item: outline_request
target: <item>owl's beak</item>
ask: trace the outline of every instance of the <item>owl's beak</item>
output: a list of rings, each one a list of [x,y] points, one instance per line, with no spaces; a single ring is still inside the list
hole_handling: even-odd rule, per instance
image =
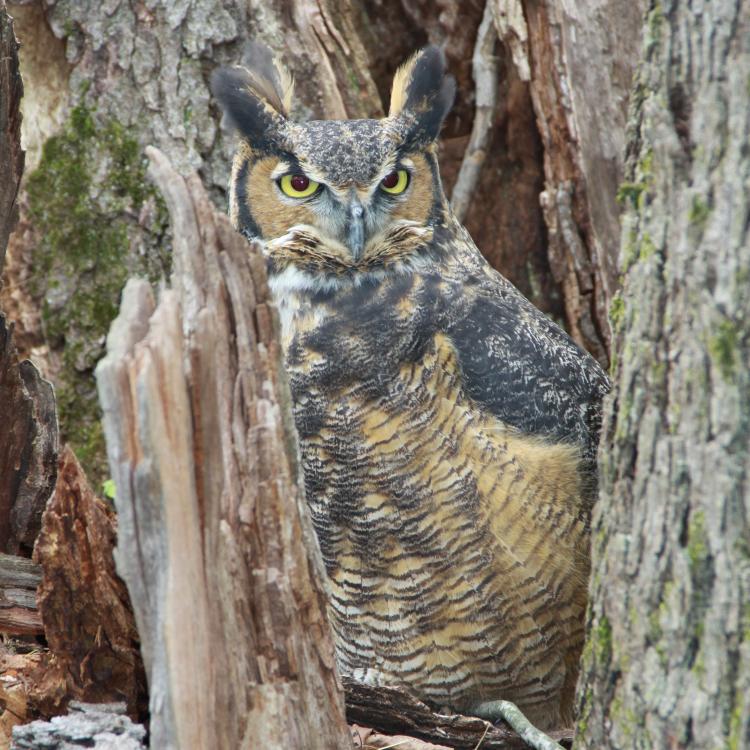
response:
[[[347,228],[347,232],[348,244],[354,260],[359,260],[363,252],[365,240],[364,210],[359,200],[354,199],[350,205],[349,210],[349,218]]]

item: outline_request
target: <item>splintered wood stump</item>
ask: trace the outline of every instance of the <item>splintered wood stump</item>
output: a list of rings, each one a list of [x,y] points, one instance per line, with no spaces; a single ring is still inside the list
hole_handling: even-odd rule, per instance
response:
[[[120,314],[107,337],[107,355],[96,370],[119,519],[117,566],[128,586],[134,606],[150,688],[151,746],[161,748],[351,748],[321,586],[322,570],[316,541],[303,506],[296,446],[273,309],[269,305],[264,262],[257,247],[250,246],[210,204],[198,177],[180,178],[159,151],[149,149],[153,176],[168,201],[174,235],[174,271],[171,290],[164,292],[157,307],[148,284],[132,279],[125,288]]]
[[[45,692],[40,685],[34,700],[36,708],[46,715],[59,712],[73,699],[91,702],[125,702],[130,716],[138,719],[145,711],[146,686],[137,632],[125,585],[116,574],[113,553],[116,534],[116,520],[112,511],[93,493],[79,464],[70,448],[66,446],[61,455],[55,491],[44,512],[41,529],[34,551],[34,560],[39,563],[43,573],[37,597],[49,649],[44,662],[47,672],[41,682],[48,685],[56,681],[60,689]]]

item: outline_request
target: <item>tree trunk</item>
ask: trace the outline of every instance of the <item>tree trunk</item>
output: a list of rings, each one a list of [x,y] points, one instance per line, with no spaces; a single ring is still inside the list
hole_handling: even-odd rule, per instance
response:
[[[750,748],[750,378],[750,150],[750,3],[718,1],[704,6],[699,14],[688,3],[651,3],[645,30],[644,56],[636,85],[629,140],[628,180],[620,191],[626,205],[620,253],[625,287],[612,312],[618,340],[615,387],[608,402],[600,454],[601,498],[595,513],[589,640],[585,652],[578,748]]]
[[[12,21],[7,14],[4,0],[0,0],[0,164],[3,170],[0,186],[0,272],[2,268],[9,236],[18,220],[18,207],[16,201],[24,164],[24,153],[21,147],[21,125],[20,104],[23,91],[17,52],[19,46],[15,36]]]
[[[116,560],[133,598],[149,681],[152,746],[160,748],[345,747],[350,744],[321,585],[323,563],[301,497],[295,432],[290,420],[288,388],[283,374],[274,310],[269,305],[263,257],[230,227],[228,217],[213,210],[197,175],[185,180],[172,170],[163,154],[152,150],[153,173],[169,204],[174,234],[173,287],[155,308],[148,282],[131,281],[125,290],[122,308],[108,339],[108,353],[97,370],[120,523]]]

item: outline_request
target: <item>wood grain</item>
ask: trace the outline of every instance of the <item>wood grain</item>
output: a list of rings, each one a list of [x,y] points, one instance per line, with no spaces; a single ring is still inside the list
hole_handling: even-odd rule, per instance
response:
[[[172,289],[162,293],[158,307],[146,282],[130,281],[125,290],[120,314],[108,336],[108,353],[97,370],[111,470],[116,483],[120,530],[116,561],[133,598],[150,688],[152,745],[162,748],[277,747],[333,748],[350,745],[325,612],[317,545],[308,521],[299,482],[296,440],[289,416],[289,395],[281,364],[275,311],[269,305],[264,262],[258,251],[232,230],[226,217],[213,209],[198,177],[180,178],[161,153],[151,148],[152,172],[169,205],[175,239]]]

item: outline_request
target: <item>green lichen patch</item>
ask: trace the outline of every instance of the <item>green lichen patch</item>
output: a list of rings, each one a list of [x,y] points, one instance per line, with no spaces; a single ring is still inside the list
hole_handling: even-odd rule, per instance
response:
[[[688,220],[691,225],[701,230],[704,229],[711,211],[711,209],[707,203],[699,196],[694,196],[688,211]]]
[[[727,382],[733,382],[737,374],[738,360],[737,352],[739,341],[739,333],[735,324],[729,320],[724,320],[719,323],[713,336],[709,338],[708,347],[710,355],[720,372],[723,379]]]
[[[598,664],[605,664],[609,662],[612,654],[612,628],[606,615],[602,615],[599,621],[593,629],[590,636],[593,642],[594,656]]]
[[[644,232],[641,240],[639,252],[639,260],[645,261],[652,257],[656,253],[657,249],[648,233]]]
[[[743,735],[747,733],[747,725],[750,724],[750,719],[745,713],[743,716],[743,696],[739,690],[735,696],[735,702],[730,716],[729,725],[729,734],[727,742],[727,746],[728,750],[738,750],[743,747],[742,742]]]
[[[639,204],[639,199],[641,195],[646,189],[646,184],[642,182],[626,182],[621,183],[617,191],[616,200],[622,205],[626,205],[629,203],[632,207],[637,208]]]
[[[707,535],[705,524],[705,515],[702,511],[698,510],[691,513],[688,526],[688,539],[687,550],[691,569],[696,570],[703,566],[707,560],[709,553]]]
[[[618,291],[613,298],[610,307],[610,319],[613,332],[617,333],[622,329],[625,313],[625,304],[622,294]]]
[[[658,50],[661,41],[661,37],[664,24],[664,16],[662,7],[660,2],[654,2],[647,15],[646,23],[645,44],[647,53],[652,53]]]
[[[93,369],[103,352],[105,335],[117,311],[121,289],[129,275],[140,275],[155,281],[168,272],[169,256],[166,240],[167,212],[162,200],[146,179],[144,158],[136,138],[116,121],[99,119],[93,110],[81,104],[73,109],[63,131],[45,142],[39,167],[28,179],[29,212],[39,239],[34,254],[32,290],[41,300],[45,337],[52,350],[59,353],[61,365],[56,385],[62,439],[70,442],[88,473],[97,484],[106,476],[106,460]]]

